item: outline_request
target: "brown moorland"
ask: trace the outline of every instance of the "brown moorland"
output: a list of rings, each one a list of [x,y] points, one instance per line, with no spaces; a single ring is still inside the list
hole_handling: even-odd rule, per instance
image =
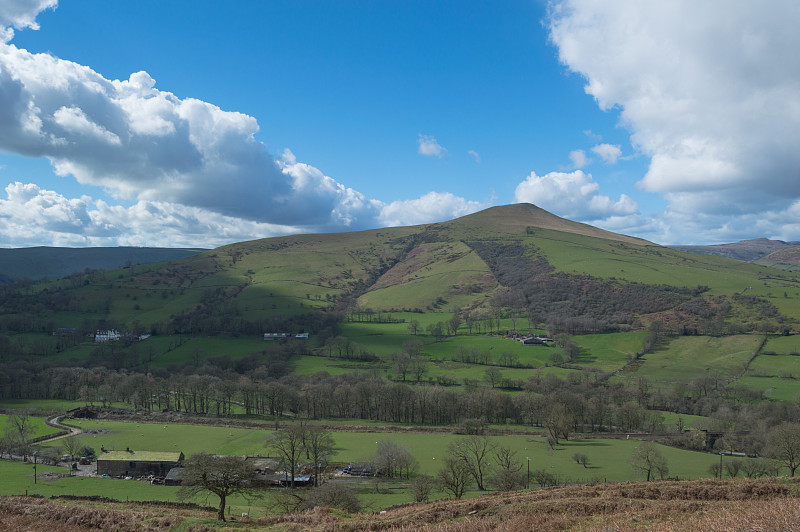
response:
[[[48,531],[59,530],[75,531],[110,530],[122,532],[148,530],[217,530],[356,531],[365,530],[398,532],[420,530],[448,532],[594,530],[637,531],[647,530],[672,531],[699,529],[706,530],[797,530],[800,525],[800,501],[797,482],[793,479],[747,479],[674,481],[576,486],[524,492],[495,493],[472,499],[438,501],[433,503],[404,505],[379,513],[350,514],[337,510],[318,508],[300,513],[254,519],[237,519],[224,523],[214,523],[212,511],[155,505],[114,502],[103,503],[20,497],[0,497],[0,530]]]

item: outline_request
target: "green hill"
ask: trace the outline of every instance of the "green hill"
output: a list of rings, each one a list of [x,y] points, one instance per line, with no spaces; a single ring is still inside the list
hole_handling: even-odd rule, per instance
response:
[[[535,316],[536,322],[554,324],[570,332],[604,332],[637,328],[656,318],[674,329],[689,327],[700,333],[719,333],[724,323],[735,333],[789,327],[800,309],[800,278],[792,273],[718,257],[686,253],[563,219],[527,203],[492,208],[445,223],[344,233],[287,236],[233,244],[170,262],[137,265],[117,270],[88,273],[42,283],[22,293],[10,290],[0,302],[0,320],[17,320],[24,314],[37,324],[33,329],[100,321],[130,328],[135,324],[160,333],[212,334],[237,332],[249,334],[276,327],[310,329],[322,326],[318,318],[308,319],[310,311],[351,311],[358,308],[384,312],[462,313],[482,316],[502,310]]]
[[[0,282],[23,279],[34,280],[63,277],[88,269],[95,270],[103,270],[119,268],[132,264],[142,264],[175,260],[196,254],[205,250],[199,249],[119,247],[102,248],[31,247],[27,248],[0,249]]]

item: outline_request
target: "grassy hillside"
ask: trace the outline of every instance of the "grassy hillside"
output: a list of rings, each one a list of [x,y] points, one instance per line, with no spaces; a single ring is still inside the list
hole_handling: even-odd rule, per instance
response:
[[[792,273],[716,257],[685,253],[562,219],[531,205],[522,204],[494,208],[445,223],[347,233],[282,237],[234,244],[176,261],[140,265],[104,272],[94,272],[39,284],[22,292],[11,289],[0,300],[0,320],[12,321],[22,313],[34,314],[40,322],[28,330],[78,326],[83,322],[105,321],[126,328],[159,326],[158,332],[209,333],[247,331],[246,323],[287,327],[287,319],[298,329],[309,328],[291,319],[316,310],[349,310],[355,305],[377,311],[474,312],[476,317],[505,308],[521,312],[533,311],[542,323],[565,317],[599,320],[605,324],[633,324],[635,318],[672,310],[694,298],[724,297],[733,308],[723,319],[735,322],[742,332],[759,327],[759,322],[769,321],[773,330],[786,321],[782,317],[800,315],[800,278]],[[684,312],[658,317],[666,322],[687,323],[706,332],[708,316],[696,317]],[[775,316],[748,310],[748,303],[732,299],[735,294],[747,294],[775,307]]]
[[[120,247],[108,248],[77,248],[33,247],[10,249],[0,248],[0,278],[37,280],[44,278],[54,278],[63,277],[89,269],[105,270],[119,268],[129,265],[143,264],[176,260],[202,252],[202,249]]]

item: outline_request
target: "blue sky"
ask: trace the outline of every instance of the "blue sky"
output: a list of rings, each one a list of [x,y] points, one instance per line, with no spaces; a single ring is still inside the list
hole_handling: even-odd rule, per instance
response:
[[[745,2],[641,2],[637,1],[379,2],[170,1],[0,0],[0,138],[0,242],[0,246],[69,245],[215,246],[235,241],[300,232],[338,231],[442,221],[490,206],[527,201],[562,216],[661,243],[713,243],[760,237],[800,240],[800,74],[795,54],[800,42],[792,25],[800,11],[792,0],[770,2],[768,10]]]

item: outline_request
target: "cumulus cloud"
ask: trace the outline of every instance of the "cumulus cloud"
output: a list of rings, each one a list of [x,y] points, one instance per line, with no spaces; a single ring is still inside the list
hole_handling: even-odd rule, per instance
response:
[[[248,221],[193,207],[158,201],[140,201],[129,207],[114,205],[85,196],[70,198],[35,185],[16,182],[5,187],[6,199],[0,199],[0,240],[10,246],[50,245],[55,246],[144,246],[171,247],[212,247],[253,238],[274,236],[299,232],[301,228]]]
[[[0,5],[0,42],[7,42],[13,38],[14,34],[14,28],[19,29],[28,28],[38,30],[39,28],[36,18],[39,13],[46,9],[56,7],[58,0],[4,0]]]
[[[591,151],[601,158],[605,163],[611,165],[615,164],[622,154],[620,145],[613,145],[605,143],[601,143],[591,148]]]
[[[590,220],[617,215],[629,215],[635,213],[638,207],[635,201],[623,193],[616,202],[607,196],[599,194],[599,186],[590,175],[578,170],[568,173],[552,172],[540,177],[533,172],[517,186],[515,193],[515,201],[532,203],[561,216],[578,220]]]
[[[418,153],[425,156],[432,156],[442,158],[447,151],[446,149],[438,143],[435,137],[428,135],[419,134],[418,139]]]
[[[412,200],[396,201],[382,206],[380,214],[378,218],[382,225],[389,226],[400,226],[436,222],[450,219],[466,215],[488,207],[491,205],[473,201],[469,201],[449,193],[430,192],[417,199]]]
[[[179,204],[256,222],[304,227],[308,230],[337,230],[373,226],[378,211],[375,202],[342,185],[311,166],[285,159],[276,161],[254,137],[259,128],[253,116],[223,110],[211,104],[191,98],[183,99],[155,87],[155,81],[145,72],[134,73],[126,81],[108,80],[89,68],[48,55],[31,53],[0,43],[0,148],[23,155],[48,157],[57,175],[74,177],[81,183],[105,187],[119,198]]]
[[[129,207],[114,205],[84,195],[79,198],[70,198],[30,183],[13,182],[5,188],[6,199],[0,199],[0,241],[11,247],[37,245],[60,246],[108,246],[215,247],[238,241],[304,232],[304,227],[259,222],[221,214],[201,208],[161,201],[141,200]],[[490,205],[463,199],[448,193],[431,192],[417,199],[384,204],[373,200],[369,203],[376,220],[387,226],[409,225],[436,222],[472,213]],[[361,208],[363,199],[355,196],[353,200]]]
[[[588,222],[594,225],[615,232],[634,235],[655,242],[666,245],[715,244],[735,242],[740,240],[752,238],[756,235],[784,241],[800,241],[800,201],[795,201],[787,208],[745,214],[686,212],[669,209],[657,214],[640,214],[612,216]]]
[[[579,150],[574,150],[569,153],[569,157],[572,162],[572,169],[579,169],[583,168],[588,165],[592,161],[587,156],[584,150],[577,149]]]
[[[130,207],[109,204],[86,196],[71,199],[33,184],[13,183],[6,188],[7,199],[0,199],[0,236],[5,245],[117,245],[214,246],[239,240],[301,232],[361,229],[380,225],[440,221],[477,210],[480,205],[449,194],[430,193],[415,200],[386,204],[345,186],[316,168],[301,162],[288,150],[275,159],[255,137],[260,128],[255,118],[191,98],[181,98],[157,88],[155,80],[145,71],[133,73],[125,80],[110,80],[88,67],[46,54],[33,54],[8,43],[14,28],[37,28],[36,15],[43,9],[56,6],[56,0],[10,0],[0,3],[0,26],[5,29],[0,44],[0,149],[28,157],[48,157],[57,175],[74,177],[79,183],[104,187],[114,198],[134,201]],[[441,158],[447,151],[431,136],[419,135],[419,153]]]
[[[648,171],[639,184],[644,190],[663,194],[678,209],[688,194],[705,192],[701,213],[733,208],[743,213],[768,209],[779,213],[800,194],[800,69],[796,68],[800,37],[795,21],[800,20],[800,4],[793,0],[778,0],[768,3],[678,0],[667,2],[641,2],[634,0],[561,0],[552,6],[549,16],[550,37],[558,48],[560,60],[587,80],[585,91],[594,97],[602,109],[619,108],[622,122],[631,132],[633,146],[651,158]],[[750,191],[760,191],[756,202]]]

